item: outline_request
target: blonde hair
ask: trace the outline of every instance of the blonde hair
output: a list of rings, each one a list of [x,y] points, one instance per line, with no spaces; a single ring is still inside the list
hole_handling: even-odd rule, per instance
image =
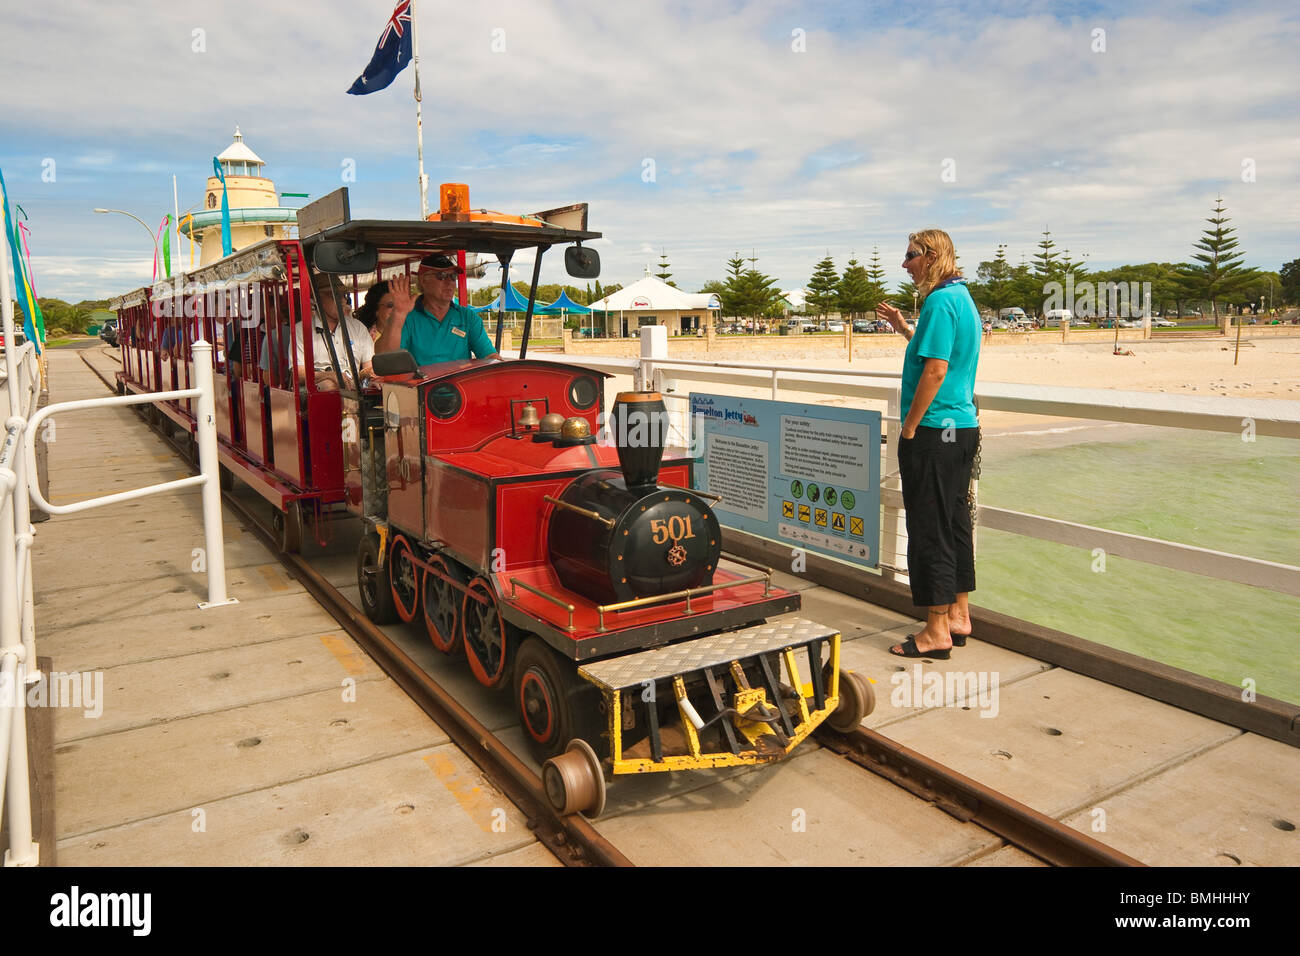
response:
[[[921,301],[939,284],[948,279],[961,276],[961,272],[957,267],[954,247],[950,236],[941,229],[926,229],[909,235],[909,243],[914,245],[924,254],[932,254],[934,258],[916,285]]]

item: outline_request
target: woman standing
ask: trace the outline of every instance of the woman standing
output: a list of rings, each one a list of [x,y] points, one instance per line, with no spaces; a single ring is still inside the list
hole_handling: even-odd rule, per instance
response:
[[[908,537],[908,571],[914,604],[927,608],[926,626],[890,651],[898,657],[948,659],[952,645],[962,646],[971,630],[967,596],[975,587],[973,533],[967,492],[979,439],[979,425],[973,395],[981,338],[979,312],[958,270],[951,238],[942,230],[932,229],[911,234],[903,265],[924,301],[915,328],[908,325],[899,309],[882,302],[876,314],[909,340],[902,373],[898,454]]]

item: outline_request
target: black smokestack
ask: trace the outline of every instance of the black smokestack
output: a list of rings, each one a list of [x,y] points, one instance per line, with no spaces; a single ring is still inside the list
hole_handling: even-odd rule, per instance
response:
[[[614,434],[620,464],[628,491],[648,493],[657,488],[659,471],[664,451],[668,421],[665,403],[659,393],[651,391],[621,392],[616,398],[612,411]]]

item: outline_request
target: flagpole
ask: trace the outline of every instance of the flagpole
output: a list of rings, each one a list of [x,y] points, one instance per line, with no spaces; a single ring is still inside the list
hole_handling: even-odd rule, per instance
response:
[[[173,174],[173,191],[174,213],[173,227],[176,234],[176,251],[179,263],[182,247],[181,240],[178,198],[177,178],[176,174]]]
[[[417,124],[417,141],[421,214],[421,220],[426,220],[428,215],[427,192],[427,179],[424,172],[422,128],[421,93],[418,71],[418,33],[415,0],[411,0],[412,53],[414,76],[414,97],[416,102]]]

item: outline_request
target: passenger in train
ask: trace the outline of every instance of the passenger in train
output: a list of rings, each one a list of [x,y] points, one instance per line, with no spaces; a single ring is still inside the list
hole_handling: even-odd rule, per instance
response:
[[[366,327],[349,313],[348,305],[337,280],[328,282],[319,278],[314,284],[314,298],[320,312],[313,317],[312,359],[314,380],[318,389],[337,389],[338,383],[327,342],[327,336],[332,339],[346,388],[354,388],[343,334],[348,334],[360,376],[364,379],[372,374],[371,363],[375,350],[373,341]],[[307,374],[305,348],[300,327],[294,333],[295,351],[300,381],[305,381]],[[264,332],[259,366],[265,374],[269,372],[270,351],[267,347]],[[276,336],[283,341],[282,367],[287,367],[287,336]],[[344,314],[341,322],[338,306],[341,302]]]
[[[908,339],[901,382],[901,425],[898,438],[898,455],[908,537],[908,573],[914,604],[928,609],[925,627],[889,650],[898,657],[947,659],[953,646],[963,646],[971,629],[967,596],[975,587],[973,533],[968,492],[980,434],[974,391],[981,339],[979,312],[956,265],[956,256],[950,236],[941,230],[931,229],[911,234],[903,265],[924,300],[915,327],[909,325],[898,308],[882,302],[876,313]]]
[[[393,282],[394,311],[388,327],[376,343],[375,351],[382,352],[404,349],[410,352],[418,365],[495,356],[496,351],[477,312],[451,301],[457,290],[458,266],[446,255],[436,254],[422,260],[416,275],[421,294],[417,301],[405,287],[406,282]]]
[[[389,281],[384,280],[373,285],[366,291],[363,303],[354,316],[367,327],[373,340],[377,341],[387,327],[394,311],[394,299]]]

